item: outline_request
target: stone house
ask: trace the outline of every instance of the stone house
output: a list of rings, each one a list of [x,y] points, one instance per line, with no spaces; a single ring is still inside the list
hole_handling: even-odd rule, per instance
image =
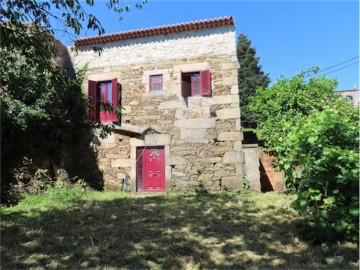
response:
[[[244,165],[242,147],[243,137],[240,126],[240,110],[239,106],[235,26],[232,16],[215,19],[205,20],[79,39],[74,40],[78,50],[71,53],[73,65],[77,68],[89,63],[82,88],[87,89],[93,109],[89,111],[89,120],[115,124],[115,131],[105,139],[100,138],[96,129],[90,146],[96,150],[98,165],[102,173],[106,188],[118,188],[125,176],[129,175],[130,190],[136,192],[191,191],[213,191],[238,189],[242,186]],[[108,102],[123,108],[120,119],[114,114],[104,111],[101,102]],[[104,49],[100,55],[92,49],[96,46],[100,46]]]
[[[353,88],[355,89],[347,90],[341,90],[335,91],[340,94],[349,101],[350,104],[354,106],[358,106],[359,104],[359,89]]]

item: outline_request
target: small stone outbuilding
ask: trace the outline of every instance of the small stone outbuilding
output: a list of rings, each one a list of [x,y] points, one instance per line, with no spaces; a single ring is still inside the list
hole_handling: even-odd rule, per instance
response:
[[[216,191],[242,188],[244,165],[242,147],[243,135],[241,131],[237,73],[238,65],[236,53],[236,35],[233,17],[206,20],[80,39],[74,40],[78,50],[71,53],[72,62],[77,69],[88,64],[83,87],[87,91],[92,108],[89,112],[89,121],[101,121],[115,126],[114,132],[104,140],[100,138],[96,129],[90,146],[96,150],[98,163],[105,182],[105,188],[120,187],[122,179],[129,174],[130,191],[139,192],[185,191]],[[101,105],[104,101],[123,108],[120,119],[113,113],[106,112]],[[104,49],[100,55],[92,49],[98,45]]]

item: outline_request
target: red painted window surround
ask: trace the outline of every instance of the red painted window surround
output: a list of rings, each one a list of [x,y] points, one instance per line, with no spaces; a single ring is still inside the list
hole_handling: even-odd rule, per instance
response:
[[[155,91],[159,91],[163,90],[163,75],[161,74],[157,74],[159,75],[150,75],[149,80],[149,91],[151,92]]]
[[[109,122],[113,122],[118,120],[115,110],[118,105],[118,84],[117,79],[113,79],[108,81],[96,81],[88,80],[88,100],[89,104],[88,115],[88,123],[94,123],[99,121],[103,123]],[[114,105],[114,112],[109,112],[105,111],[104,108],[103,103],[108,103]]]
[[[181,73],[181,78],[182,96],[185,98],[191,96],[207,96],[211,95],[211,75],[209,70],[202,70],[204,71],[192,72],[187,72]]]

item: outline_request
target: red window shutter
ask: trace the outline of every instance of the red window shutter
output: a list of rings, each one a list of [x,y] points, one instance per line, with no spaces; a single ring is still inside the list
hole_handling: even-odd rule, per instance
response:
[[[88,106],[89,104],[88,113],[88,123],[95,123],[97,120],[98,111],[97,96],[97,83],[98,82],[89,80],[88,83]]]
[[[118,97],[118,82],[116,78],[114,79],[112,79],[112,103],[114,107],[114,111],[112,112],[109,120],[112,121],[117,121],[118,119],[118,117],[116,113],[116,108],[117,108],[119,104]]]
[[[201,95],[204,96],[211,95],[211,75],[209,70],[203,70],[205,71],[200,71],[200,78],[201,82],[200,83],[201,91]]]

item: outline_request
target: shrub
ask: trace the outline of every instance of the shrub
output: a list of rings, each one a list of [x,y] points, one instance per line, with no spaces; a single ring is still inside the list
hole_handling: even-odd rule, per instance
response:
[[[359,173],[358,163],[359,159],[359,116],[357,110],[335,92],[336,80],[330,80],[325,77],[305,79],[306,73],[302,72],[290,79],[282,78],[278,79],[274,85],[265,89],[258,89],[255,97],[249,106],[250,110],[255,113],[258,125],[256,130],[257,134],[265,143],[265,150],[272,152],[276,157],[276,163],[278,170],[284,171],[286,184],[289,189],[297,193],[298,197],[293,206],[299,213],[305,217],[304,231],[307,238],[318,241],[336,240],[341,239],[358,240],[359,213],[358,209]],[[317,70],[313,69],[310,73]]]
[[[6,194],[6,201],[11,204],[14,204],[18,202],[28,195],[37,195],[46,191],[50,189],[55,189],[59,190],[65,188],[69,188],[73,187],[82,188],[86,187],[85,181],[76,177],[70,178],[67,173],[64,169],[58,169],[56,177],[51,177],[47,169],[36,168],[33,164],[31,159],[25,157],[22,162],[22,165],[18,168],[14,170],[14,175],[16,182],[11,184]]]
[[[296,210],[306,217],[308,221],[304,227],[306,237],[320,241],[344,239],[358,241],[359,215],[359,155],[358,150],[359,136],[358,121],[356,121],[356,113],[350,107],[347,113],[341,113],[335,109],[329,109],[313,114],[313,118],[305,118],[290,135],[290,140],[295,147],[293,155],[302,166],[302,176],[299,184],[298,197],[294,204]]]

